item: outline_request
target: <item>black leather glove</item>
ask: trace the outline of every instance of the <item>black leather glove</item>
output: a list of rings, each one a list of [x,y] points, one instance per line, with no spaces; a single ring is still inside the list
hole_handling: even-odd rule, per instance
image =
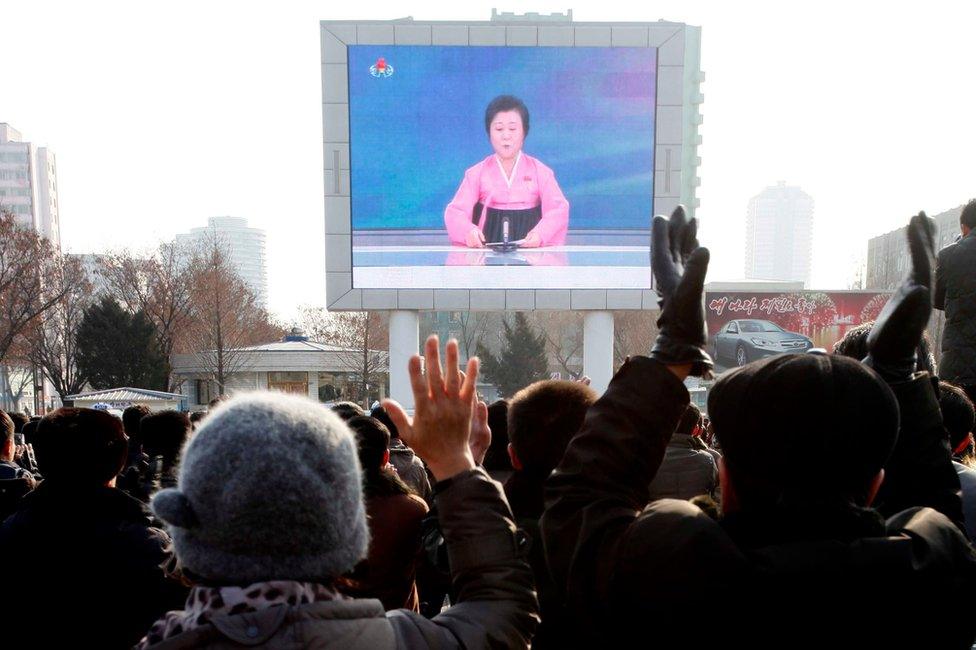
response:
[[[699,247],[697,239],[697,223],[695,219],[687,220],[683,206],[677,206],[669,219],[655,215],[652,226],[651,264],[662,311],[657,323],[660,331],[649,356],[667,365],[692,364],[690,375],[710,377],[713,361],[704,349],[707,342],[707,335],[703,286],[709,260],[709,250]]]
[[[911,380],[916,368],[916,352],[931,314],[936,222],[921,212],[910,220],[907,231],[912,264],[909,274],[900,284],[882,310],[875,323],[867,340],[868,355],[863,362],[875,370],[889,383]]]

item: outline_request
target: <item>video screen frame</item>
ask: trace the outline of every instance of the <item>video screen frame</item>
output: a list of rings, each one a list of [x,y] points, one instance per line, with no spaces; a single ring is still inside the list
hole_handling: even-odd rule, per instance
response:
[[[652,199],[655,213],[667,214],[681,201],[693,212],[698,203],[695,197],[697,156],[700,92],[700,29],[680,23],[593,23],[509,21],[487,22],[423,22],[407,21],[322,21],[321,26],[322,52],[324,168],[327,306],[333,310],[383,309],[424,310],[436,309],[493,310],[568,309],[578,310],[657,309],[657,294],[651,289],[625,289],[603,288],[571,289],[533,288],[506,289],[410,288],[392,284],[383,288],[353,288],[349,139],[348,45],[383,45],[531,47],[644,47],[657,49],[658,72],[655,113],[654,190]]]

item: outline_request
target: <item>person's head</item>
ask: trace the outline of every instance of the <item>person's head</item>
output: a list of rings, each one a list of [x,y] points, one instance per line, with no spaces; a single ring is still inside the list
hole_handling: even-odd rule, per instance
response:
[[[24,434],[24,440],[26,444],[32,445],[34,441],[34,436],[41,418],[32,418],[24,426],[22,433]]]
[[[143,446],[143,451],[151,457],[162,456],[165,464],[171,466],[175,464],[183,445],[192,431],[192,425],[187,414],[173,410],[165,410],[156,413],[152,413],[142,418],[140,425],[140,436]]]
[[[14,433],[21,433],[25,424],[29,421],[29,417],[24,413],[16,411],[12,411],[7,413],[14,425]]]
[[[881,483],[884,466],[894,446],[898,434],[899,410],[893,392],[874,372],[858,361],[839,355],[784,354],[754,362],[723,375],[712,388],[708,398],[708,414],[724,455],[720,463],[723,511],[765,509],[782,502],[869,505]]]
[[[34,436],[34,447],[39,468],[46,480],[80,487],[110,484],[124,466],[127,457],[128,443],[121,420],[107,412],[87,408],[63,407],[49,414],[41,420]]]
[[[274,392],[236,395],[209,414],[183,451],[177,487],[158,491],[151,502],[152,511],[169,526],[177,559],[191,578],[212,584],[243,585],[272,580],[289,580],[329,584],[352,569],[366,555],[369,539],[355,439],[346,424],[326,406],[302,397]]]
[[[0,410],[0,460],[11,462],[14,460],[16,447],[15,442],[15,437],[14,424],[11,418],[4,412]]]
[[[962,234],[966,237],[976,226],[976,198],[969,201],[964,207],[960,215],[960,226]]]
[[[220,404],[228,399],[226,395],[219,395],[215,397],[208,402],[208,410],[212,410],[218,407]]]
[[[353,402],[345,401],[341,402],[337,402],[331,406],[332,411],[336,413],[342,420],[347,421],[354,417],[366,415],[365,410],[359,405]]]
[[[345,422],[356,438],[358,449],[358,454],[364,477],[364,494],[369,497],[378,496],[403,495],[412,493],[411,489],[388,467],[390,457],[389,446],[391,438],[390,433],[386,426],[374,417],[366,416],[356,416]]]
[[[368,475],[377,473],[389,463],[389,445],[391,437],[388,429],[376,419],[370,416],[357,416],[349,419],[346,423],[357,439],[358,455],[362,469]]]
[[[391,439],[398,439],[399,435],[397,427],[393,422],[385,408],[381,405],[378,405],[370,410],[370,416],[376,419],[386,427],[389,433]]]
[[[598,396],[593,389],[579,382],[559,380],[543,380],[532,384],[516,393],[509,403],[507,425],[510,442],[509,449],[513,467],[517,470],[544,480],[559,463],[570,441],[581,428],[587,411]]]
[[[123,427],[126,435],[131,439],[139,440],[140,424],[142,418],[150,414],[151,410],[146,405],[133,405],[126,408],[123,412],[122,417]]]
[[[702,427],[702,418],[700,409],[694,403],[689,403],[678,424],[674,433],[690,435],[699,435]]]
[[[948,433],[954,457],[962,457],[972,450],[973,442],[972,434],[976,417],[973,403],[961,388],[945,381],[939,381],[939,403],[944,427]]]
[[[868,353],[867,341],[876,321],[868,321],[846,331],[843,337],[833,345],[833,352],[856,360],[861,361],[867,357]],[[924,333],[916,349],[916,371],[925,371],[934,372],[935,366],[935,361],[931,351],[931,344],[927,333]]]
[[[512,467],[509,450],[508,426],[507,422],[509,402],[504,399],[499,399],[489,405],[487,422],[491,433],[491,441],[483,462],[484,470],[491,472],[512,472]]]
[[[501,95],[493,99],[486,108],[485,115],[485,127],[495,153],[503,160],[515,158],[522,148],[525,139],[529,131],[529,112],[524,103],[518,98],[511,95]]]

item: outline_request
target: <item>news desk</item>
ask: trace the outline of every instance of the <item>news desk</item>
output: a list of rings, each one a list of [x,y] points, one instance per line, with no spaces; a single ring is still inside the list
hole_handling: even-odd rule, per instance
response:
[[[498,289],[650,289],[650,261],[648,247],[641,246],[580,245],[523,249],[509,252],[441,245],[431,246],[354,246],[352,252],[353,288]]]

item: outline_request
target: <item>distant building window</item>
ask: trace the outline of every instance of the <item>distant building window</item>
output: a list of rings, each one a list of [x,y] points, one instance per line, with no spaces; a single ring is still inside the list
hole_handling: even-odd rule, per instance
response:
[[[208,404],[210,401],[218,396],[218,392],[210,380],[202,379],[196,381],[197,403],[203,405]]]

